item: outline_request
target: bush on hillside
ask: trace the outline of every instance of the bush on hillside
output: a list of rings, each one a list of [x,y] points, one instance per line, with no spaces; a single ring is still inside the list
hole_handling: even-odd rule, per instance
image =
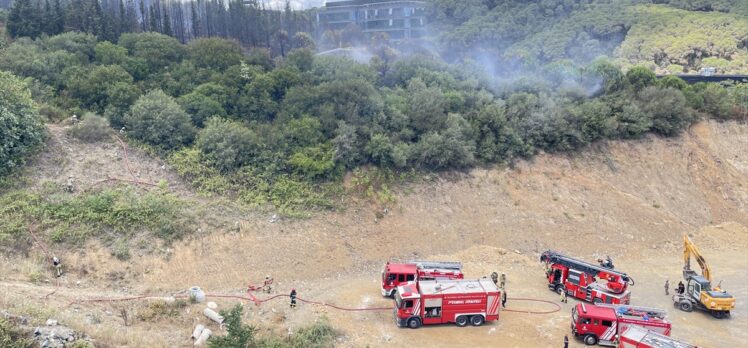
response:
[[[227,172],[249,164],[255,156],[259,154],[261,147],[261,143],[259,138],[253,131],[237,122],[225,120],[216,117],[208,120],[205,127],[198,136],[197,145],[206,161],[223,172]]]
[[[103,140],[109,136],[111,130],[108,119],[91,113],[86,113],[78,124],[69,129],[69,133],[74,137],[86,142],[95,142]]]
[[[191,143],[194,139],[196,132],[187,114],[175,100],[160,90],[154,90],[140,97],[135,103],[128,114],[123,118],[128,134],[146,143],[164,150],[172,150]]]
[[[660,134],[667,136],[672,136],[677,135],[694,121],[696,117],[691,109],[686,106],[686,100],[684,96],[680,91],[670,88],[661,89],[657,87],[651,86],[642,90],[638,96],[638,105],[642,112],[650,117],[652,121],[652,130]]]
[[[30,92],[24,83],[18,78],[8,72],[0,71],[0,176],[6,175],[12,170],[23,164],[32,151],[42,144],[44,137],[44,125],[40,116],[34,106]]]

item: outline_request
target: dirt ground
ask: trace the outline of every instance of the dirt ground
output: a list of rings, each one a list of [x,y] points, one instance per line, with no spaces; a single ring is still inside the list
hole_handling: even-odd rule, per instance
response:
[[[639,141],[603,143],[573,156],[543,155],[509,168],[476,169],[468,173],[444,175],[399,189],[396,203],[388,207],[384,218],[375,218],[384,207],[355,202],[341,212],[321,213],[309,219],[270,221],[271,213],[239,213],[228,209],[221,217],[229,227],[242,220],[242,231],[232,234],[218,227],[172,246],[162,255],[138,256],[127,262],[116,260],[103,248],[93,242],[80,250],[60,251],[70,270],[56,288],[53,282],[29,283],[28,273],[47,271],[37,250],[31,258],[0,260],[6,267],[0,268],[0,308],[43,320],[52,316],[67,325],[88,333],[103,347],[161,347],[190,346],[191,326],[204,321],[201,305],[189,305],[180,315],[150,323],[135,319],[125,328],[120,312],[137,313],[142,303],[70,303],[76,299],[141,294],[160,296],[183,292],[195,284],[212,293],[241,294],[248,283],[259,283],[266,273],[274,276],[276,293],[285,293],[294,286],[300,297],[350,307],[390,307],[392,303],[378,294],[381,265],[390,258],[416,258],[462,261],[467,277],[480,277],[496,271],[508,274],[509,309],[551,309],[549,305],[511,300],[524,297],[557,301],[557,295],[547,289],[538,254],[549,248],[590,260],[610,254],[618,268],[635,278],[631,303],[667,309],[673,325],[672,336],[705,347],[748,347],[748,126],[732,123],[702,122],[677,139],[647,138]],[[564,334],[569,334],[571,299],[558,313],[543,315],[503,312],[499,321],[480,327],[435,326],[412,330],[395,328],[392,311],[345,312],[306,303],[293,310],[281,299],[258,306],[247,304],[246,319],[264,333],[293,334],[296,329],[324,317],[339,330],[338,347],[376,347],[407,344],[422,347],[493,346],[510,347],[561,347]],[[717,320],[701,312],[685,313],[675,309],[663,289],[666,278],[674,285],[681,279],[683,234],[688,233],[702,250],[717,281],[737,299],[737,307],[729,320]],[[90,183],[112,175],[126,176],[116,144],[81,145],[58,136],[59,150],[77,154],[57,166],[58,156],[43,154],[31,181],[64,182],[68,172],[87,178],[84,163],[99,168]],[[153,181],[166,180],[177,195],[204,203],[161,162],[133,149],[129,159],[141,176]],[[112,152],[111,160],[102,160],[97,151]],[[222,300],[219,305],[225,309],[237,301]],[[582,346],[581,342],[572,339],[572,346]]]

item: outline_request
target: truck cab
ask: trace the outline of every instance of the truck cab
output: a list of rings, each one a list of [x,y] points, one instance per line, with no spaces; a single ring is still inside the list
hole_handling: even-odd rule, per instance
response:
[[[386,263],[382,272],[382,279],[381,290],[382,296],[393,297],[398,287],[403,284],[414,281],[431,280],[436,280],[463,279],[462,268],[462,264],[458,262],[430,261],[407,261],[403,263]]]
[[[385,266],[382,272],[382,283],[381,290],[382,296],[392,297],[396,291],[397,287],[408,282],[411,282],[415,280],[417,275],[417,266],[414,264],[408,264],[390,263],[388,262]]]
[[[584,304],[579,304],[572,309],[572,316],[571,329],[575,336],[581,336],[584,343],[588,345],[612,343],[614,342],[616,333],[617,319],[614,311],[594,306],[587,306]]]

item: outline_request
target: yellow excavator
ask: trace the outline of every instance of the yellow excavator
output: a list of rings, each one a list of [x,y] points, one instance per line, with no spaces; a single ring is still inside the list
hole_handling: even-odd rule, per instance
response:
[[[707,311],[714,317],[718,319],[724,318],[730,314],[730,310],[735,307],[735,298],[718,286],[712,287],[711,284],[712,280],[710,268],[703,256],[693,242],[685,234],[684,239],[684,262],[683,275],[686,282],[685,291],[673,295],[674,305],[683,311],[690,312],[696,308]],[[698,275],[696,271],[692,270],[690,266],[690,261],[692,254],[702,270],[702,275]]]

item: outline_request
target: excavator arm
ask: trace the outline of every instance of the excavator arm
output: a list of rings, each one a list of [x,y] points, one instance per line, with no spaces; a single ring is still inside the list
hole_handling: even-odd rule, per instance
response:
[[[696,272],[691,269],[690,264],[691,255],[695,258],[701,269],[703,277],[711,283],[712,280],[711,275],[711,271],[709,266],[701,253],[694,243],[689,239],[688,235],[684,235],[684,265],[683,274],[685,279],[687,279],[692,275],[696,275]]]

